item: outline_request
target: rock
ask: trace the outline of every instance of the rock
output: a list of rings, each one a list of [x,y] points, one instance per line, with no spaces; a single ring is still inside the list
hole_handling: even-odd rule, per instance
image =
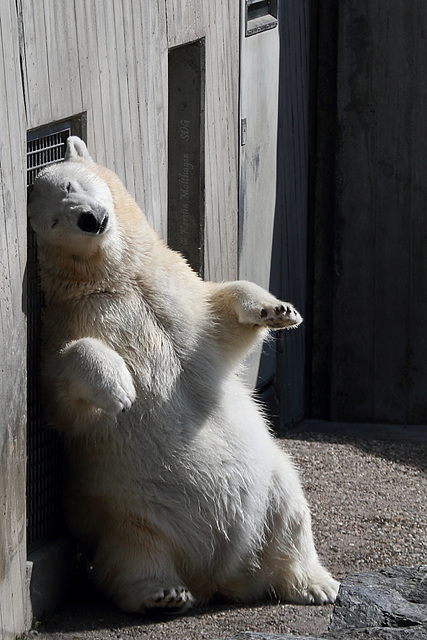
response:
[[[427,640],[427,565],[416,568],[399,567],[387,568],[378,572],[350,574],[343,580],[333,612],[328,632],[320,638],[282,634],[243,632],[226,640],[378,640]]]
[[[427,636],[427,632],[425,626],[421,624],[421,627],[399,628],[384,628],[348,629],[333,633],[323,636],[321,640],[426,640]],[[298,638],[298,640],[307,640],[304,638]]]
[[[290,634],[275,634],[255,632],[240,632],[239,634],[232,637],[226,638],[226,640],[325,640],[323,636],[322,637],[304,636],[298,636]]]
[[[397,567],[389,568],[373,573],[349,574],[342,583],[334,609],[327,638],[365,638],[426,640],[427,636],[427,565],[417,568]]]

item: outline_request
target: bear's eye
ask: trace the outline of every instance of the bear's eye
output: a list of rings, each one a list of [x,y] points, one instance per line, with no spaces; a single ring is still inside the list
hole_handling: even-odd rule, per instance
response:
[[[51,227],[52,229],[58,224],[59,220],[60,219],[56,219],[52,222]]]
[[[65,188],[66,192],[69,193],[77,192],[79,190],[78,185],[78,183],[74,181],[70,181],[66,183]]]

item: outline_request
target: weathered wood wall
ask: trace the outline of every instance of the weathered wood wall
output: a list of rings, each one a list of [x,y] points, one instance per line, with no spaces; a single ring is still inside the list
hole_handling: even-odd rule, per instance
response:
[[[319,234],[317,260],[322,269],[323,281],[317,278],[315,292],[318,310],[328,339],[317,352],[313,389],[323,373],[329,380],[326,402],[316,400],[313,411],[335,420],[427,424],[427,418],[427,267],[426,256],[427,220],[427,186],[425,178],[427,167],[427,95],[425,73],[427,54],[427,4],[422,0],[381,2],[377,0],[342,0],[338,3],[326,3],[337,26],[335,72],[335,120],[336,147],[328,146],[336,161],[334,173],[325,174],[322,165],[318,165],[318,178],[325,184],[336,176],[334,209],[319,208],[316,229]]]
[[[145,3],[96,0],[65,2],[46,0],[41,11],[39,3],[32,1],[22,3],[24,83],[29,128],[34,128],[84,111],[88,113],[88,146],[93,157],[116,171],[144,209],[154,227],[166,238],[167,228],[167,79],[168,49],[202,38],[206,39],[206,119],[210,142],[206,147],[206,239],[208,245],[206,275],[211,278],[235,277],[237,270],[236,246],[237,238],[237,132],[239,24],[237,6],[229,0],[206,4],[197,0],[155,0]]]
[[[281,332],[277,339],[276,394],[280,426],[292,425],[302,419],[305,413],[305,384],[306,334],[310,324],[311,310],[307,303],[308,220],[310,207],[311,173],[310,161],[313,119],[312,101],[313,68],[311,61],[313,30],[313,22],[316,15],[315,4],[309,0],[298,2],[282,2],[279,19],[280,45],[279,110],[277,152],[277,177],[276,210],[273,250],[271,257],[271,289],[283,299],[290,301],[299,309],[305,319],[304,324],[294,332]]]
[[[87,112],[88,146],[93,157],[116,171],[134,195],[155,228],[166,238],[167,230],[167,210],[168,52],[170,48],[201,39],[205,40],[205,118],[208,143],[205,150],[205,277],[218,280],[237,277],[238,192],[239,6],[231,0],[208,3],[197,0],[152,0],[145,2],[105,0],[15,0],[3,0],[0,9],[0,30],[2,58],[0,66],[0,265],[1,269],[0,298],[1,333],[0,338],[1,398],[4,409],[0,429],[0,625],[2,638],[13,637],[23,629],[25,622],[25,498],[26,348],[25,317],[21,306],[26,294],[24,283],[26,232],[25,144],[27,130]]]
[[[12,639],[26,625],[26,591],[25,584],[26,556],[25,466],[26,444],[25,440],[26,416],[26,341],[25,316],[26,210],[25,155],[25,114],[22,87],[20,77],[18,21],[14,0],[3,0],[1,7],[0,32],[0,51],[6,52],[0,63],[0,194],[0,400],[2,411],[0,422],[0,637],[4,640]]]

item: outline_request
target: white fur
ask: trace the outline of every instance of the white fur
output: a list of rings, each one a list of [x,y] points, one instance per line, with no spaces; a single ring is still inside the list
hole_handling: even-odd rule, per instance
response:
[[[246,601],[272,593],[285,600],[303,603],[333,602],[339,585],[320,564],[312,540],[309,510],[294,465],[271,436],[259,408],[235,374],[243,356],[272,329],[295,327],[302,321],[296,309],[249,282],[210,283],[201,281],[178,254],[165,247],[116,176],[92,161],[82,140],[69,138],[66,161],[43,170],[37,179],[30,207],[31,222],[38,235],[42,281],[46,299],[43,373],[47,413],[52,425],[64,434],[71,467],[68,501],[69,525],[92,560],[94,580],[123,610],[140,611],[154,607],[184,610],[195,600],[206,601],[218,592],[235,601]],[[101,233],[86,232],[79,227],[82,213],[109,219]]]

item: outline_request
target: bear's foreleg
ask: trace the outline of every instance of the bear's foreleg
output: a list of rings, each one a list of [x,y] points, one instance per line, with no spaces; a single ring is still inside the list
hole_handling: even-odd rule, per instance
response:
[[[136,397],[135,389],[131,374],[123,358],[111,348],[94,338],[82,338],[66,345],[55,364],[60,372],[57,383],[62,402],[68,404],[77,400],[83,401],[112,415],[116,415],[120,412],[130,409]]]
[[[280,300],[261,287],[253,283],[245,281],[234,281],[236,282],[212,283],[206,283],[210,291],[210,301],[217,324],[216,329],[219,342],[229,359],[240,360],[261,340],[265,337],[268,329],[278,330],[298,327],[302,321],[302,317],[292,304]]]

